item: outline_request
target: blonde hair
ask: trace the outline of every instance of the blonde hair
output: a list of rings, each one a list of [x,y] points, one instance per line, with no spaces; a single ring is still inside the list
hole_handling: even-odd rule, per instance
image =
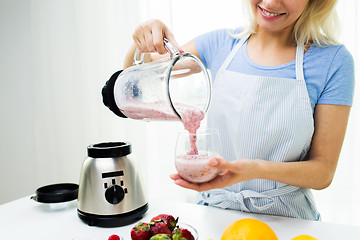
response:
[[[297,45],[304,46],[310,43],[313,43],[320,46],[335,45],[340,43],[336,40],[339,34],[340,26],[338,16],[336,10],[336,6],[337,0],[309,0],[309,1],[303,12],[296,22],[293,31],[295,41]],[[242,0],[245,4],[243,8],[246,22],[242,33],[231,36],[238,38],[248,34],[251,34],[256,32],[257,23],[252,12],[250,2],[249,0]]]

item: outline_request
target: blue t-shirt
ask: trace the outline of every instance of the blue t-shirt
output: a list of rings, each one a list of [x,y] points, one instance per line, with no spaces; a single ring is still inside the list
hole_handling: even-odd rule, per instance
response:
[[[354,62],[352,57],[348,50],[343,45],[339,45],[323,47],[312,45],[304,55],[304,60],[303,67],[305,80],[309,95],[313,111],[316,104],[323,104],[352,105],[354,89]],[[213,80],[219,69],[231,51],[240,40],[232,37],[227,29],[221,29],[206,33],[195,38],[196,48],[203,63],[210,70]],[[296,79],[295,60],[278,66],[263,66],[255,63],[248,57],[246,49],[247,41],[235,56],[233,60],[228,66],[228,70],[239,72],[244,74],[273,77],[287,78]],[[241,29],[235,29],[233,33],[239,33]]]

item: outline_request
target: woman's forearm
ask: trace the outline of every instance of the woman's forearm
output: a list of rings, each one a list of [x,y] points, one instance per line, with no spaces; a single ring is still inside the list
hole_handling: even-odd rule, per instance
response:
[[[272,162],[261,160],[258,165],[259,169],[259,174],[258,178],[267,179],[287,184],[305,188],[309,188],[319,190],[323,189],[327,187],[331,184],[334,174],[334,172],[331,167],[324,166],[324,162],[316,159],[310,159],[312,160],[293,162]]]

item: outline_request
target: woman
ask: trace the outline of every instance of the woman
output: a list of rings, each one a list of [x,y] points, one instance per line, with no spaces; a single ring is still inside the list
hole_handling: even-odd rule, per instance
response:
[[[209,127],[219,129],[224,150],[222,158],[210,159],[209,164],[227,172],[207,183],[196,184],[185,181],[177,173],[171,176],[176,185],[201,192],[202,204],[245,211],[314,220],[320,220],[320,215],[315,206],[310,189],[324,189],[330,185],[334,176],[345,133],[353,97],[354,81],[354,69],[352,57],[345,47],[337,43],[332,33],[336,23],[335,0],[246,0],[251,10],[251,23],[247,28],[233,30],[230,34],[227,30],[217,30],[197,37],[180,48],[197,55],[210,70],[214,79],[212,101],[207,115]],[[178,46],[172,33],[163,23],[157,20],[151,20],[139,26],[133,34],[134,44],[125,61],[125,67],[130,66],[135,47],[144,52],[158,52],[150,56],[153,61],[167,52],[161,40],[165,37]]]

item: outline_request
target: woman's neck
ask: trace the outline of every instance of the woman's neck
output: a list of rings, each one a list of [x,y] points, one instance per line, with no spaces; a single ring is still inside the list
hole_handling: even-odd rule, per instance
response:
[[[251,37],[255,38],[258,45],[258,47],[262,47],[265,48],[269,46],[269,45],[274,47],[281,48],[285,48],[292,47],[296,46],[295,40],[293,34],[293,28],[287,28],[283,30],[280,32],[276,32],[268,31],[260,28],[256,28],[256,33],[251,36]]]
[[[248,56],[255,62],[261,65],[265,65],[269,66],[280,65],[291,61],[295,59],[296,55],[296,45],[291,30],[285,30],[281,33],[277,32],[271,32],[260,29],[258,29],[255,34],[252,34],[248,40],[247,48]]]

